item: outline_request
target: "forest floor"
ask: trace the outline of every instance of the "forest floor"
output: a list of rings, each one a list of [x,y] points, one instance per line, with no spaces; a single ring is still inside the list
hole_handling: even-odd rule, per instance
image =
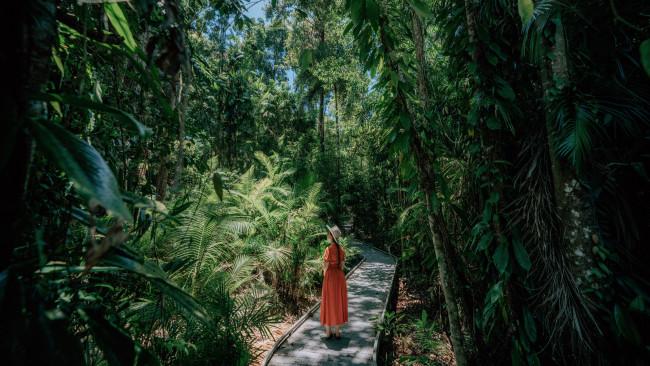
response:
[[[399,282],[398,296],[396,308],[396,321],[392,347],[392,366],[417,366],[434,365],[455,366],[456,364],[450,341],[446,334],[436,326],[437,319],[428,319],[428,326],[416,326],[418,320],[422,318],[422,311],[431,312],[431,307],[427,305],[422,292],[409,290],[404,279],[400,277]]]

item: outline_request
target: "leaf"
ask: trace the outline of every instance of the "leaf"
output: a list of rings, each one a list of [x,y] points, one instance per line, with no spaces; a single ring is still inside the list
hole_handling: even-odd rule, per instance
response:
[[[56,50],[57,49],[53,47],[52,50],[52,57],[56,65],[60,72],[62,77],[66,76],[65,75],[65,70],[62,62]]]
[[[351,18],[354,24],[359,24],[361,20],[361,11],[363,4],[364,3],[360,0],[356,0],[354,1],[350,1],[350,10]]]
[[[489,232],[484,235],[481,238],[477,247],[477,250],[482,251],[488,248],[490,243],[491,243],[493,238],[493,233]]]
[[[524,366],[525,364],[519,343],[513,336],[513,345],[511,351],[511,362],[512,366]]]
[[[71,319],[58,307],[52,307],[46,304],[45,299],[34,293],[30,300],[35,309],[31,316],[29,328],[21,327],[21,339],[29,339],[29,346],[31,350],[37,350],[27,360],[27,364],[48,365],[67,365],[71,366],[80,365],[85,365],[80,337],[69,330]],[[14,274],[10,286],[8,295],[13,298],[13,305],[25,299],[24,290],[24,284],[18,285],[19,280]],[[6,312],[2,319],[4,323],[17,313],[13,312]],[[15,344],[18,339],[8,341]],[[23,355],[21,361],[26,361]],[[13,365],[16,362],[8,362]],[[2,342],[7,342],[4,338]]]
[[[633,169],[644,181],[645,182],[650,182],[650,177],[647,173],[643,164],[644,163],[638,162],[634,162],[630,164]]]
[[[171,216],[177,216],[181,214],[184,211],[195,203],[194,201],[188,201],[178,206],[174,206],[171,210],[169,214]]]
[[[540,361],[538,357],[535,353],[529,353],[527,357],[528,365],[531,366],[539,366],[541,365]]]
[[[306,49],[301,52],[299,59],[299,66],[304,69],[308,68],[312,63],[313,61],[313,50],[310,49]]]
[[[523,314],[524,322],[524,328],[528,337],[532,344],[536,341],[537,337],[537,332],[535,323],[534,319],[532,315],[528,309],[524,308]]]
[[[534,9],[534,5],[533,0],[518,0],[518,11],[523,23],[528,23],[532,17],[533,15]]]
[[[304,10],[296,7],[295,12],[303,19],[309,18],[309,14]]]
[[[399,123],[400,127],[406,130],[409,130],[411,126],[411,122],[408,115],[406,113],[400,112],[399,117]]]
[[[78,193],[87,200],[94,200],[115,215],[130,223],[132,220],[130,212],[122,200],[116,179],[111,170],[102,157],[93,147],[54,123],[34,121],[31,125],[31,131],[41,149],[47,154],[49,158],[65,172],[73,183]]]
[[[511,86],[507,83],[503,83],[499,89],[498,91],[499,95],[506,99],[510,101],[514,101],[516,97],[515,93]]]
[[[368,19],[372,25],[377,25],[379,20],[379,7],[376,0],[366,0],[365,4],[366,10],[366,15]]]
[[[517,262],[525,271],[529,271],[531,267],[531,262],[528,254],[526,250],[523,246],[520,240],[516,239],[512,241],[515,257]]]
[[[139,347],[135,343],[129,334],[123,329],[107,319],[98,311],[93,309],[88,308],[81,311],[86,318],[94,339],[101,350],[109,365],[133,365],[136,355],[136,351]]]
[[[51,101],[50,104],[59,117],[63,117],[63,111],[62,111],[60,103],[56,101]]]
[[[221,201],[223,201],[223,182],[221,177],[219,173],[215,172],[212,177],[214,189],[215,189],[215,192]]]
[[[495,265],[500,273],[505,273],[509,260],[509,253],[508,248],[505,242],[502,242],[496,249],[492,257]]]
[[[120,122],[122,122],[127,129],[137,132],[140,136],[144,137],[150,135],[152,132],[150,128],[141,123],[131,114],[111,106],[85,98],[71,95],[48,93],[38,93],[32,96],[34,99],[39,100],[67,104],[75,107],[88,109],[110,113],[116,116]]]
[[[501,125],[499,121],[495,118],[491,116],[487,118],[486,123],[487,127],[491,130],[499,130],[501,127]]]
[[[617,304],[615,304],[614,309],[614,319],[616,327],[620,335],[621,335],[628,340],[633,342],[639,345],[641,337],[634,323],[630,320],[626,310]]]
[[[129,50],[134,51],[137,49],[137,44],[130,29],[128,22],[119,4],[115,2],[105,2],[104,5],[104,9],[109,20],[112,25],[116,31],[124,40],[125,44]]]
[[[419,16],[423,18],[431,17],[433,15],[431,11],[427,5],[423,2],[420,0],[408,0],[409,4],[418,15]]]
[[[640,48],[641,61],[645,71],[648,76],[650,76],[650,39],[647,39],[641,43]]]
[[[496,55],[492,53],[486,53],[486,57],[488,61],[491,65],[496,66],[498,63],[498,59]]]
[[[135,273],[144,277],[163,293],[171,297],[175,302],[181,306],[191,314],[200,320],[207,321],[208,317],[204,308],[189,294],[168,279],[164,271],[154,264],[150,263],[141,263],[127,256],[119,249],[114,248],[112,253],[102,259],[100,263],[103,264],[116,267]]]
[[[644,312],[645,310],[645,304],[642,296],[640,295],[639,294],[630,304],[630,309],[635,310],[640,312]]]
[[[468,124],[471,126],[477,126],[478,124],[479,118],[479,114],[478,107],[474,106],[472,106],[472,107],[468,113],[467,118]]]
[[[486,202],[487,204],[496,205],[499,201],[500,196],[498,192],[491,192],[490,196]]]

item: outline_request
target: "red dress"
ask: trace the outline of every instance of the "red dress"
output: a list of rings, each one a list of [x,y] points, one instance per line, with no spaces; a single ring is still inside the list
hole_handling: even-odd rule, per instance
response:
[[[324,261],[328,263],[328,266],[324,276],[322,291],[322,299],[320,315],[320,321],[322,325],[331,326],[345,324],[348,320],[348,312],[347,289],[346,281],[344,273],[337,264],[339,261],[337,254],[337,245],[332,243],[325,251],[324,257]],[[345,252],[339,246],[340,263],[345,259]]]

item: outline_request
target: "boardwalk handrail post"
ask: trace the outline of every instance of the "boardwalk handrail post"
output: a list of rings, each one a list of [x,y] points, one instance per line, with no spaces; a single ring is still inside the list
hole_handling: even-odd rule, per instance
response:
[[[395,286],[396,277],[397,273],[397,265],[398,261],[396,256],[384,250],[378,248],[374,248],[374,249],[382,252],[392,257],[395,262],[395,267],[392,278],[391,282],[391,286],[382,311],[379,321],[383,321],[388,305],[392,298],[393,294],[393,290]],[[383,335],[383,331],[378,329],[375,339],[373,347],[373,365],[378,366],[378,358],[379,344],[380,340]]]

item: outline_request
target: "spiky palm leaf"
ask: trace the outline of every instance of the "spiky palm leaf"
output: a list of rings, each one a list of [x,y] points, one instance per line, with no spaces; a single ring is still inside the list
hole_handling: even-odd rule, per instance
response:
[[[273,242],[263,247],[263,250],[260,254],[260,258],[265,267],[272,271],[278,271],[284,268],[288,265],[291,252],[290,249],[277,242]]]
[[[212,273],[214,268],[227,261],[233,257],[233,253],[227,242],[234,236],[231,230],[233,221],[223,221],[224,218],[215,217],[213,212],[199,209],[192,215],[188,214],[181,219],[182,225],[171,233],[168,238],[172,257],[189,262],[191,264],[177,274],[178,278],[192,293],[196,293],[201,280]]]

